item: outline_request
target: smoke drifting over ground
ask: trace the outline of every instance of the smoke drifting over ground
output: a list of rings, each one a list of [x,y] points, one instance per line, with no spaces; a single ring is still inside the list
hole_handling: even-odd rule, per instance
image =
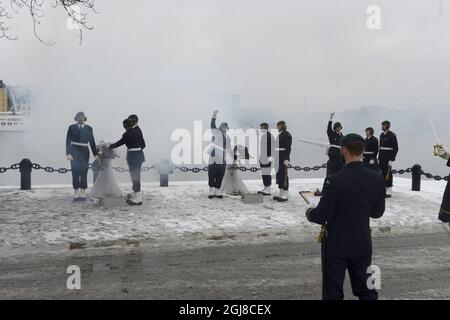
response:
[[[7,165],[24,157],[58,167],[66,166],[64,145],[66,130],[77,111],[84,111],[98,141],[116,141],[122,134],[122,120],[131,113],[138,114],[149,148],[146,153],[149,164],[169,157],[174,143],[170,141],[171,132],[178,128],[193,129],[195,119],[203,121],[206,130],[212,110],[219,109],[219,121],[228,121],[231,127],[256,127],[260,121],[267,121],[274,125],[277,120],[286,120],[292,135],[326,140],[325,129],[328,111],[337,111],[338,120],[343,122],[345,132],[362,130],[367,126],[378,128],[381,120],[390,117],[400,140],[399,166],[410,166],[417,159],[436,172],[442,172],[444,165],[432,157],[431,150],[434,141],[420,105],[419,88],[423,89],[445,143],[450,144],[447,120],[450,103],[448,71],[450,67],[450,13],[436,1],[403,0],[399,1],[347,1],[338,4],[333,0],[310,1],[286,0],[213,1],[205,0],[181,1],[170,0],[125,2],[101,0],[96,2],[99,15],[90,15],[90,23],[95,29],[85,33],[82,45],[78,45],[77,32],[66,29],[66,18],[51,10],[42,23],[40,36],[57,41],[53,47],[44,46],[33,37],[31,24],[24,15],[12,24],[13,30],[19,34],[19,41],[0,40],[0,78],[8,84],[32,85],[42,89],[42,99],[37,106],[32,131],[23,134],[1,133],[0,150],[0,165]],[[323,151],[294,141],[294,163],[322,164],[326,159]],[[381,7],[382,30],[368,30],[366,8],[374,4]],[[350,112],[368,104],[382,106],[368,111]],[[125,165],[123,153],[118,165]]]

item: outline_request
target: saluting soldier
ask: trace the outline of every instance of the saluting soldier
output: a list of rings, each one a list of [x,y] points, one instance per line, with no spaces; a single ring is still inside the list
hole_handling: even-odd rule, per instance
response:
[[[222,199],[223,197],[223,193],[221,189],[222,182],[226,171],[227,163],[232,165],[234,158],[234,153],[231,147],[231,142],[230,138],[227,134],[228,129],[229,131],[228,123],[222,122],[217,129],[216,121],[218,110],[215,110],[211,119],[212,143],[211,147],[208,152],[210,156],[209,158],[208,173],[208,179],[209,191],[208,198],[211,199],[215,198]]]
[[[380,136],[379,163],[381,173],[385,180],[386,186],[386,197],[389,198],[392,196],[393,179],[392,168],[393,163],[396,159],[397,154],[399,149],[396,134],[390,130],[391,124],[388,120],[382,122],[382,132]]]
[[[261,139],[260,140],[260,154],[259,159],[261,170],[262,177],[264,188],[260,191],[257,192],[266,196],[271,196],[272,174],[272,149],[275,144],[275,140],[269,129],[269,124],[264,122],[260,124]]]
[[[74,192],[74,201],[86,200],[87,179],[87,175],[89,167],[89,156],[90,158],[89,147],[90,147],[94,156],[95,156],[98,161],[98,153],[93,133],[93,128],[86,124],[87,118],[83,112],[79,112],[75,115],[74,120],[76,123],[69,126],[66,138],[66,158],[71,162],[72,181]]]
[[[378,139],[374,136],[374,129],[371,127],[367,128],[366,127],[365,134],[366,132],[365,146],[363,156],[363,162],[365,166],[375,171],[379,172],[378,160],[377,158],[379,150],[379,143]]]
[[[342,132],[342,126],[340,122],[335,122],[333,126],[333,119],[335,114],[334,112],[330,114],[327,129],[327,134],[330,144],[328,152],[329,159],[327,163],[327,174],[326,172],[327,177],[333,175],[341,169],[343,165],[343,160],[342,158],[340,142],[343,136]]]
[[[443,222],[450,223],[450,174],[448,179],[442,202],[439,214],[439,219]],[[441,146],[438,149],[438,155],[442,158],[446,160],[447,160],[447,166],[450,167],[450,154],[445,147]]]
[[[290,157],[292,142],[292,138],[291,134],[287,130],[287,125],[285,121],[279,121],[277,124],[277,129],[280,131],[275,142],[276,147],[275,148],[277,161],[276,170],[276,181],[278,185],[279,191],[279,196],[275,196],[273,199],[277,201],[282,202],[288,201],[289,184],[288,171],[289,166],[290,162]]]
[[[377,290],[368,287],[367,282],[370,275],[366,272],[372,263],[372,248],[370,222],[370,218],[379,218],[383,215],[385,208],[385,188],[383,179],[381,175],[365,167],[360,159],[364,149],[364,139],[356,134],[350,134],[342,138],[341,142],[343,155],[346,164],[338,173],[325,179],[322,196],[318,205],[307,210],[306,215],[308,221],[322,225],[325,230],[321,248],[322,252],[322,266],[323,288],[322,296],[324,300],[344,298],[343,287],[346,269],[350,277],[353,294],[360,299],[378,299]]]
[[[143,150],[146,146],[141,130],[135,127],[136,123],[129,118],[128,118],[123,121],[123,125],[126,130],[121,139],[108,147],[114,149],[126,144],[127,149],[127,154],[126,158],[129,168],[130,175],[132,182],[132,192],[127,198],[127,203],[130,205],[142,205],[141,186],[141,170],[143,162],[145,162],[145,156]]]

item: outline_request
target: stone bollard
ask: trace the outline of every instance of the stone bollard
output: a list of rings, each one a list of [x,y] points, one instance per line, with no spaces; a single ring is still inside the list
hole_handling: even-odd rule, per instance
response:
[[[160,186],[163,187],[168,187],[169,178],[169,174],[173,174],[173,165],[169,160],[165,159],[162,159],[157,166],[157,170],[159,175],[160,175]]]
[[[420,165],[419,164],[415,164],[412,168],[412,191],[420,191],[421,189],[421,180],[422,170]]]
[[[19,164],[19,170],[21,174],[21,190],[31,190],[31,182],[32,162],[28,159],[22,159],[20,163]]]

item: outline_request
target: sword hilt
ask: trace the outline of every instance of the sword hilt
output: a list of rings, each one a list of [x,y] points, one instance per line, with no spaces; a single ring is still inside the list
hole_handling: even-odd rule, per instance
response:
[[[434,145],[434,154],[435,156],[439,156],[439,149],[443,148],[442,147],[442,146],[441,144],[438,144]]]

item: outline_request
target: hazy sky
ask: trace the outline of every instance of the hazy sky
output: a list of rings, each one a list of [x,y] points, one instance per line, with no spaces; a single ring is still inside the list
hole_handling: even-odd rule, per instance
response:
[[[307,0],[136,0],[130,1],[96,0],[98,14],[90,14],[89,20],[95,30],[85,33],[82,45],[78,44],[77,33],[67,29],[65,16],[53,8],[42,22],[40,33],[44,39],[54,39],[56,44],[48,48],[33,37],[31,24],[25,12],[12,23],[12,32],[19,34],[19,41],[0,40],[0,78],[8,84],[36,85],[42,88],[46,101],[41,111],[62,136],[50,138],[63,141],[66,126],[71,123],[74,113],[79,110],[85,111],[98,136],[113,141],[122,134],[121,120],[132,112],[142,116],[144,131],[150,138],[169,137],[172,129],[192,126],[194,120],[208,120],[211,111],[222,106],[212,105],[207,96],[215,93],[240,94],[242,107],[255,108],[288,114],[300,114],[305,94],[311,109],[322,111],[341,111],[366,105],[378,105],[401,108],[419,104],[418,88],[422,87],[431,105],[450,105],[450,1],[442,0],[444,10],[440,10],[439,0]],[[368,30],[366,10],[370,4],[381,7],[381,30]],[[65,145],[61,142],[61,155]]]
[[[41,85],[60,93],[74,105],[118,107],[123,104],[144,104],[149,108],[156,109],[197,102],[187,99],[210,92],[240,93],[245,106],[251,107],[292,109],[302,103],[305,93],[313,107],[328,109],[342,109],[374,104],[402,107],[415,102],[418,87],[423,88],[432,102],[448,104],[450,100],[449,80],[450,60],[450,1],[443,0],[444,10],[439,19],[439,0],[387,0],[383,1],[347,0],[340,1],[328,0],[307,1],[293,0],[186,0],[134,1],[130,2],[97,0],[98,15],[90,15],[90,22],[96,28],[91,32],[86,32],[83,44],[79,47],[75,31],[67,30],[64,18],[52,10],[42,24],[41,37],[57,41],[53,47],[46,47],[33,39],[30,23],[25,23],[25,16],[13,24],[13,31],[19,34],[21,40],[14,42],[0,40],[0,63],[1,77],[8,83]],[[366,8],[372,4],[379,5],[382,11],[382,27],[380,31],[368,30]]]

